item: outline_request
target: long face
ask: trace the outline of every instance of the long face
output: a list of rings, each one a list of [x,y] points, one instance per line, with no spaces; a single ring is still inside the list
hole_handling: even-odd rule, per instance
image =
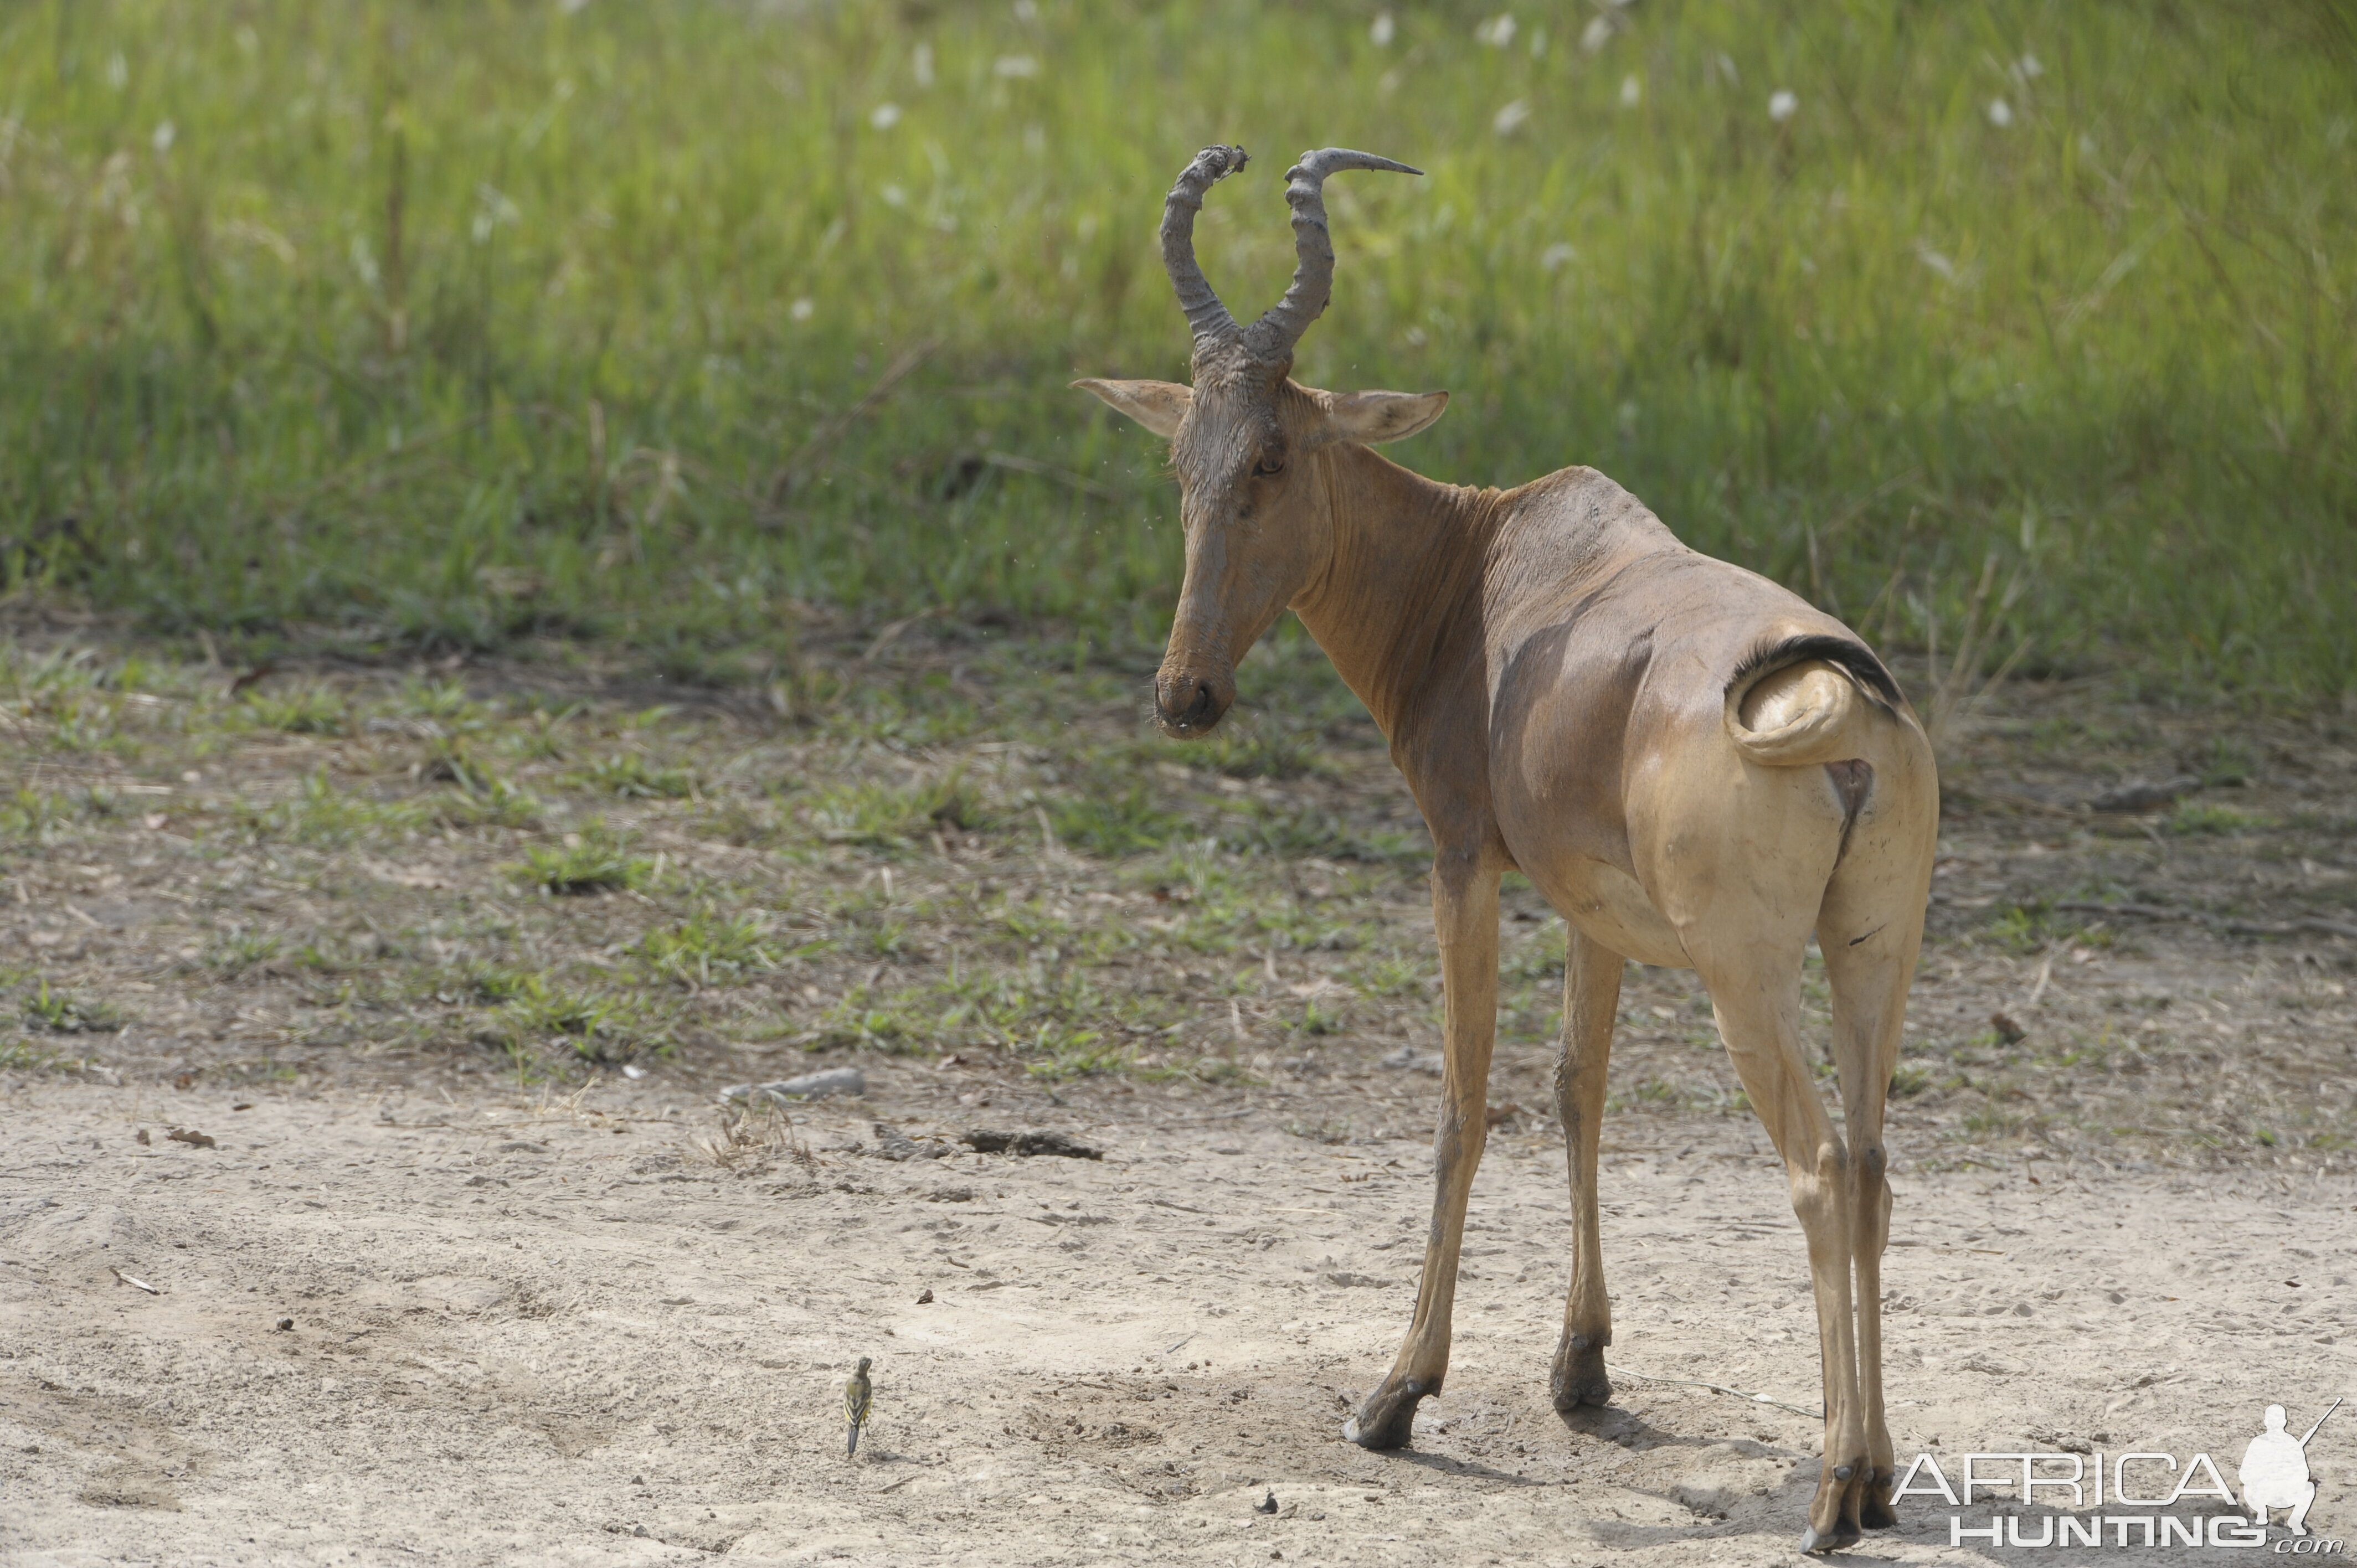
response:
[[[1233,700],[1235,664],[1324,564],[1330,547],[1331,523],[1316,480],[1317,423],[1311,399],[1284,378],[1249,366],[1242,374],[1209,379],[1200,373],[1189,413],[1172,441],[1173,465],[1180,485],[1186,572],[1174,623],[1155,687],[1156,718],[1166,733],[1180,738],[1205,735],[1218,724]]]
[[[1167,735],[1199,738],[1216,726],[1233,701],[1235,665],[1286,607],[1318,579],[1332,558],[1338,531],[1348,521],[1334,511],[1331,464],[1337,447],[1397,439],[1424,429],[1441,414],[1448,394],[1370,392],[1341,395],[1299,386],[1279,367],[1225,364],[1199,354],[1194,387],[1155,381],[1083,381],[1076,383],[1171,441],[1172,464],[1180,486],[1186,569],[1176,617],[1155,686],[1157,720]]]
[[[1370,155],[1332,148],[1308,153],[1286,174],[1299,265],[1284,298],[1251,327],[1239,327],[1206,283],[1192,253],[1192,222],[1211,185],[1245,166],[1242,147],[1207,147],[1184,171],[1166,199],[1161,241],[1165,263],[1194,336],[1193,386],[1157,381],[1083,380],[1075,383],[1170,441],[1172,462],[1181,488],[1186,573],[1174,626],[1154,688],[1157,721],[1174,737],[1199,737],[1215,727],[1233,701],[1236,661],[1331,559],[1335,534],[1329,449],[1341,443],[1371,443],[1409,435],[1437,419],[1448,394],[1370,392],[1338,397],[1289,381],[1294,345],[1327,304],[1334,263],[1320,192],[1327,175],[1347,168],[1419,172]]]

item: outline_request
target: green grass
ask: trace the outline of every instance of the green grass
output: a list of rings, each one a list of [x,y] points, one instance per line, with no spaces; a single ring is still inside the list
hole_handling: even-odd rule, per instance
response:
[[[648,1028],[641,1005],[628,993],[552,983],[545,975],[529,972],[479,972],[474,988],[479,997],[497,1004],[478,1026],[478,1038],[521,1057],[536,1046],[557,1044],[587,1062],[619,1062],[662,1046],[660,1032]]]
[[[773,940],[763,918],[752,915],[728,917],[708,908],[674,926],[649,931],[632,950],[652,971],[683,984],[702,985],[739,981],[749,972],[779,969],[785,945]]]
[[[814,794],[805,812],[810,826],[823,842],[888,848],[947,827],[966,830],[981,826],[985,820],[979,796],[959,770],[941,778],[903,787],[876,782],[849,782],[826,786]]]
[[[108,1004],[53,992],[44,980],[24,1002],[23,1014],[26,1023],[53,1033],[114,1033],[125,1028],[127,1020],[120,1010]]]
[[[1240,314],[1274,301],[1292,263],[1279,176],[1295,149],[1325,142],[1376,147],[1430,172],[1335,181],[1338,291],[1297,368],[1312,383],[1452,388],[1450,414],[1399,455],[1438,478],[1509,483],[1576,460],[1610,471],[1695,543],[1762,570],[1900,644],[1954,630],[1988,554],[2018,579],[1990,657],[2034,637],[2027,671],[2129,662],[2154,677],[2319,698],[2357,681],[2357,44],[2330,5],[1654,5],[1531,15],[1503,48],[1476,38],[1487,5],[1405,9],[1383,44],[1361,5],[653,5],[252,0],[229,14],[145,0],[25,0],[0,24],[0,585],[134,609],[154,625],[382,646],[493,647],[532,632],[635,638],[679,680],[764,678],[798,716],[834,700],[794,681],[790,603],[1070,619],[1074,657],[1153,637],[1176,588],[1175,503],[1151,441],[1064,387],[1071,373],[1181,374],[1187,343],[1152,245],[1161,192],[1196,146],[1240,138],[1257,156],[1208,207],[1200,250]]]
[[[2179,835],[2207,834],[2229,836],[2272,825],[2266,817],[2216,801],[2188,800],[2179,801],[2166,821],[2166,830]]]
[[[645,885],[653,874],[652,861],[628,854],[626,839],[593,822],[555,846],[527,845],[524,862],[509,869],[519,880],[555,896],[578,896],[635,889]]]
[[[576,775],[576,781],[587,788],[625,798],[651,799],[680,799],[694,796],[697,784],[692,770],[652,763],[641,753],[626,752],[613,755],[588,765]]]
[[[294,734],[340,736],[348,733],[352,721],[348,703],[336,693],[306,685],[283,692],[249,695],[244,703],[254,723],[261,727]]]

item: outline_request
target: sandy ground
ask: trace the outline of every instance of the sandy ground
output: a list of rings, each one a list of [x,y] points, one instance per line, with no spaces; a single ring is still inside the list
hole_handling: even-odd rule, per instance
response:
[[[1544,1130],[1502,1129],[1480,1176],[1448,1391],[1426,1407],[1413,1452],[1371,1455],[1339,1441],[1345,1404],[1381,1373],[1407,1319],[1428,1192],[1428,1153],[1405,1139],[1323,1145],[1284,1132],[1285,1096],[1073,1103],[924,1063],[884,1062],[865,1101],[823,1103],[722,1142],[707,1107],[661,1080],[598,1085],[567,1103],[414,1094],[191,1091],[28,1081],[9,1095],[0,1202],[0,1560],[12,1564],[793,1562],[1520,1563],[1790,1561],[1815,1472],[1816,1422],[1792,1411],[1660,1379],[1716,1382],[1807,1409],[1817,1404],[1814,1338],[1798,1230],[1749,1119],[1624,1116],[1606,1144],[1606,1247],[1616,1298],[1615,1405],[1566,1423],[1545,1402],[1568,1234],[1561,1149]],[[1900,1174],[1889,1280],[1891,1415],[1901,1455],[2050,1449],[2061,1440],[2237,1459],[2269,1401],[2304,1423],[2357,1380],[2351,1283],[2357,1181],[2282,1169],[2140,1174],[2070,1160]],[[880,1122],[925,1145],[976,1121],[1073,1131],[1105,1158],[878,1157]],[[2357,1516],[2357,1420],[2328,1423],[2310,1453],[2325,1490],[2312,1520],[2327,1537]],[[1947,1544],[1947,1508],[1933,1500],[1857,1554],[1907,1563],[1991,1555]],[[876,1416],[858,1459],[843,1456],[837,1389],[857,1355],[876,1358]],[[1326,1098],[1429,1095],[1372,1068],[1321,1087]],[[171,1142],[169,1125],[203,1129],[218,1148]]]
[[[1817,1359],[1801,1237],[1689,974],[1631,968],[1612,1059],[1604,1194],[1617,1401],[1566,1423],[1544,1397],[1566,1272],[1568,1198],[1545,1086],[1561,974],[1557,929],[1527,887],[1510,887],[1491,1149],[1477,1187],[1451,1378],[1405,1454],[1369,1455],[1339,1440],[1344,1411],[1386,1368],[1409,1319],[1427,1206],[1439,1006],[1414,857],[1381,847],[1410,809],[1379,747],[1347,714],[1316,730],[1316,764],[1275,779],[1141,741],[1126,679],[997,670],[980,696],[958,696],[965,644],[903,645],[890,670],[854,652],[841,711],[790,724],[762,703],[648,709],[644,692],[532,688],[550,669],[304,677],[241,699],[222,670],[146,668],[151,691],[79,644],[0,659],[0,1563],[1372,1563],[1791,1562],[1816,1473]],[[2074,688],[2008,693],[1946,767],[1941,857],[1892,1111],[1897,1239],[1887,1263],[1889,1402],[1901,1455],[2014,1452],[2209,1453],[2229,1478],[2272,1402],[2302,1431],[2357,1374],[2357,730],[2342,716],[2137,706]],[[602,822],[651,861],[640,883],[595,897],[533,897],[515,871]],[[714,1111],[718,1087],[856,1061],[870,1092],[730,1127]],[[1993,1512],[1914,1498],[1855,1555],[1906,1561],[2019,1554],[1949,1538]],[[2319,1533],[2357,1536],[2357,1408],[2314,1439]],[[1102,797],[1201,840],[1096,853],[1061,830]],[[1103,1146],[1102,1161],[976,1155],[952,1141],[974,1126],[1063,1130]],[[859,1355],[876,1359],[876,1418],[856,1461],[843,1456],[838,1390]],[[2126,779],[2204,779],[2175,806],[2104,813],[2092,800]],[[923,803],[945,779],[978,793],[955,835]],[[863,800],[916,824],[839,832]],[[1803,1010],[1821,1038],[1824,994],[1813,969]],[[2107,1543],[2104,1562],[2172,1555]]]

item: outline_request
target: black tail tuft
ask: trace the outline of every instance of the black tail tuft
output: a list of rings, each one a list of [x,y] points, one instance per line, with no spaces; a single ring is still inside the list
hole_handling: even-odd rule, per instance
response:
[[[1856,679],[1861,691],[1878,705],[1895,712],[1905,701],[1898,683],[1877,655],[1860,640],[1851,637],[1818,633],[1782,638],[1760,643],[1740,661],[1727,685],[1730,693],[1744,686],[1752,677],[1803,661],[1820,660],[1836,665]]]

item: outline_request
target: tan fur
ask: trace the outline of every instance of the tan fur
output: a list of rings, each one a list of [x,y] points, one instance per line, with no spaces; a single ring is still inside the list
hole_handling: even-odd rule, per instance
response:
[[[1447,1006],[1435,1206],[1415,1316],[1397,1359],[1345,1431],[1371,1448],[1405,1444],[1418,1402],[1442,1390],[1467,1202],[1486,1133],[1486,1084],[1496,1021],[1500,875],[1519,868],[1570,924],[1557,1101],[1570,1152],[1574,1265],[1552,1389],[1562,1410],[1609,1397],[1603,1350],[1612,1338],[1597,1229],[1596,1168],[1606,1066],[1623,960],[1697,971],[1737,1073],[1780,1154],[1807,1241],[1824,1377],[1825,1459],[1803,1548],[1828,1551],[1889,1521],[1893,1455],[1880,1387],[1879,1268],[1889,1217],[1881,1122],[1922,927],[1938,816],[1934,766],[1921,726],[1856,634],[1771,582],[1689,550],[1632,497],[1593,469],[1568,468],[1508,492],[1438,485],[1386,461],[1365,443],[1414,434],[1440,414],[1442,393],[1326,393],[1289,379],[1291,338],[1233,325],[1194,268],[1187,228],[1166,217],[1166,260],[1197,325],[1193,384],[1082,382],[1111,404],[1168,434],[1182,495],[1187,573],[1155,694],[1157,721],[1178,737],[1209,734],[1233,699],[1235,662],[1289,606],[1383,730],[1436,842],[1432,890]],[[1801,961],[1813,935],[1830,982],[1842,1126],[1821,1098],[1801,1032]],[[1189,168],[1168,208],[1188,219],[1211,179],[1243,166],[1240,149],[1211,148]],[[1291,186],[1308,289],[1325,229],[1315,185]]]

